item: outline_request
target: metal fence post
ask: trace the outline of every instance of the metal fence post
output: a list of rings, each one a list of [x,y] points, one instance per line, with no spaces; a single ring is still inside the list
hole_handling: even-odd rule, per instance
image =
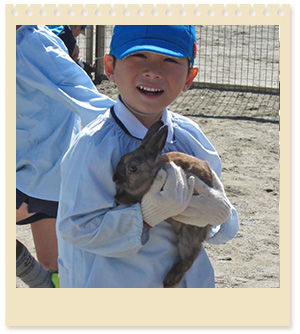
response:
[[[102,79],[104,75],[104,65],[103,58],[105,54],[105,26],[103,25],[97,25],[96,28],[96,63],[95,78],[95,82],[100,82]]]
[[[92,25],[88,25],[86,31],[86,36],[85,34],[86,40],[86,62],[91,65],[93,64],[93,38],[94,26]]]

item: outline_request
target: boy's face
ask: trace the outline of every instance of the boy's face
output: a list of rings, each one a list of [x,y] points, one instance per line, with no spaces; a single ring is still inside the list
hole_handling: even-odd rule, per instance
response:
[[[131,55],[121,60],[117,59],[113,67],[113,56],[107,55],[105,59],[105,69],[109,80],[115,82],[122,97],[129,106],[140,113],[145,114],[146,121],[152,120],[154,122],[160,118],[165,107],[171,104],[182,91],[186,91],[190,86],[197,72],[196,68],[189,69],[188,58],[175,58],[156,53],[143,51]],[[143,116],[140,116],[140,119],[143,123]]]

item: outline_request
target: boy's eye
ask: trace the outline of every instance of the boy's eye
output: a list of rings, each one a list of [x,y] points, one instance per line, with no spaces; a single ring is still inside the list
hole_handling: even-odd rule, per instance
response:
[[[163,61],[174,63],[178,63],[178,61],[174,58],[167,58]]]
[[[134,53],[136,54],[132,54],[131,57],[146,58],[146,55],[142,53]]]

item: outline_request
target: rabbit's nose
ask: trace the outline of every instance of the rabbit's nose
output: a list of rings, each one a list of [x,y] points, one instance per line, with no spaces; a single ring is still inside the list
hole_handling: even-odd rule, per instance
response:
[[[117,184],[121,183],[122,181],[122,177],[118,176],[120,175],[114,174],[113,177],[113,182]]]

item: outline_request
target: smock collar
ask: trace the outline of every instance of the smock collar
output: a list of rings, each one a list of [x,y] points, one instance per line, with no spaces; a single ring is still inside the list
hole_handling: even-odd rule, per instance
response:
[[[114,106],[114,113],[118,119],[126,129],[131,136],[142,140],[145,136],[148,130],[134,115],[122,102],[118,95],[117,102]],[[170,143],[174,142],[174,132],[170,113],[167,108],[165,108],[162,115],[161,120],[163,121],[164,125],[168,125],[168,131],[167,142]]]

